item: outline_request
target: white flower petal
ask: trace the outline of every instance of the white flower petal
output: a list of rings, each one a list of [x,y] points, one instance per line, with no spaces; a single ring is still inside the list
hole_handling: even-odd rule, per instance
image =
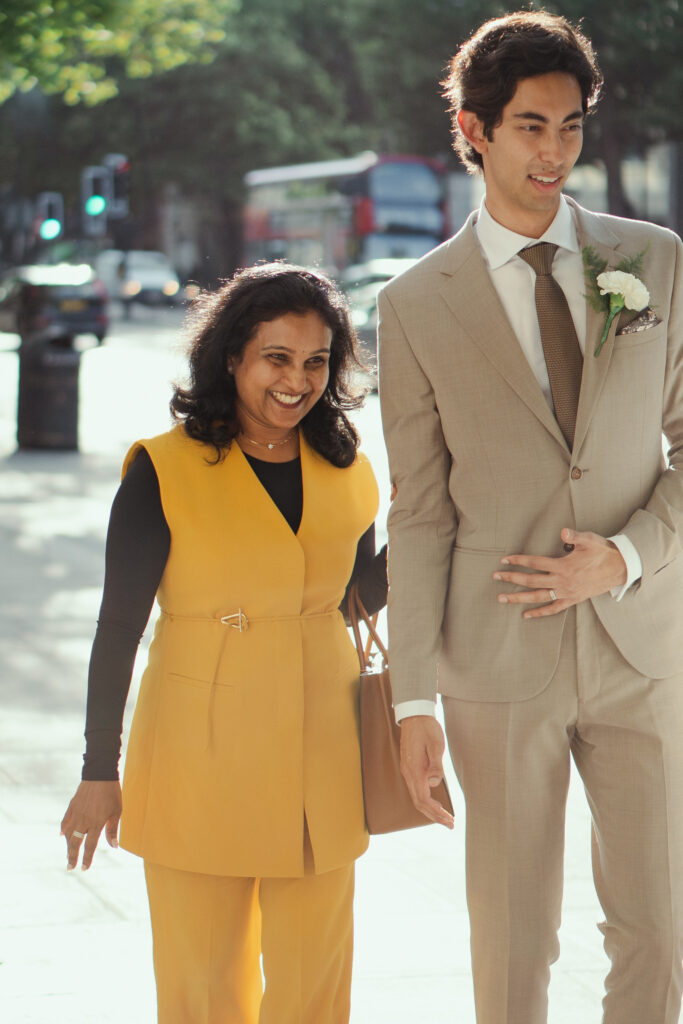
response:
[[[597,276],[596,280],[602,295],[611,294],[620,295],[624,297],[625,306],[631,310],[638,311],[645,309],[649,302],[649,292],[643,282],[633,275],[620,271],[606,271]]]

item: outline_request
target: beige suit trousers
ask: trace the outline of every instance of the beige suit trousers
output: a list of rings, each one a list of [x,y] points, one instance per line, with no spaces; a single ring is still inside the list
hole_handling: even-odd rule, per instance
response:
[[[593,871],[605,920],[600,926],[611,965],[604,1003],[604,1024],[678,1024],[681,998],[683,906],[683,676],[652,681],[637,673],[620,655],[587,601],[567,615],[558,668],[548,687],[526,701],[492,703],[443,698],[449,749],[465,796],[467,808],[467,880],[477,1024],[545,1024],[550,964],[557,959],[563,880],[564,821],[571,758],[582,777],[593,818]]]

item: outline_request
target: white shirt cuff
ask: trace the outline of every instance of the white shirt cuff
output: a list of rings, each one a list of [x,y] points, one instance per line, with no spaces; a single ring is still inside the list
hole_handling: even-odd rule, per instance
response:
[[[630,539],[625,534],[620,534],[608,538],[618,549],[626,564],[627,574],[626,582],[622,586],[613,588],[610,592],[612,597],[620,601],[626,592],[642,575],[642,561],[636,548]]]
[[[402,702],[394,706],[395,721],[399,724],[402,719],[409,717],[424,716],[436,717],[436,702],[431,700],[411,700]]]

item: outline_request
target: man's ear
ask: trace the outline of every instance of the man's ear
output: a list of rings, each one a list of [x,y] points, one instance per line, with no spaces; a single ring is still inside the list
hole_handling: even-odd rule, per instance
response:
[[[481,155],[488,149],[488,141],[484,133],[483,124],[474,112],[461,109],[457,115],[457,120],[459,128],[466,140],[471,144],[475,151]]]

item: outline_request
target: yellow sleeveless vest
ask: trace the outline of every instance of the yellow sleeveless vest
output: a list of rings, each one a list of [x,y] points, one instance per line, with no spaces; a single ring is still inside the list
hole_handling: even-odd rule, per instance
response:
[[[141,447],[148,451],[158,476],[164,513],[171,532],[170,554],[157,594],[160,610],[135,712],[125,766],[121,846],[151,861],[181,870],[237,876],[300,876],[303,872],[304,813],[318,873],[331,870],[355,859],[367,847],[360,776],[357,717],[358,661],[338,607],[353,568],[358,539],[374,520],[378,504],[377,486],[368,460],[360,453],[350,468],[337,469],[301,440],[304,515],[295,536],[235,443],[221,464],[208,464],[214,450],[189,438],[179,425],[163,435],[135,443],[125,459],[123,474]]]

